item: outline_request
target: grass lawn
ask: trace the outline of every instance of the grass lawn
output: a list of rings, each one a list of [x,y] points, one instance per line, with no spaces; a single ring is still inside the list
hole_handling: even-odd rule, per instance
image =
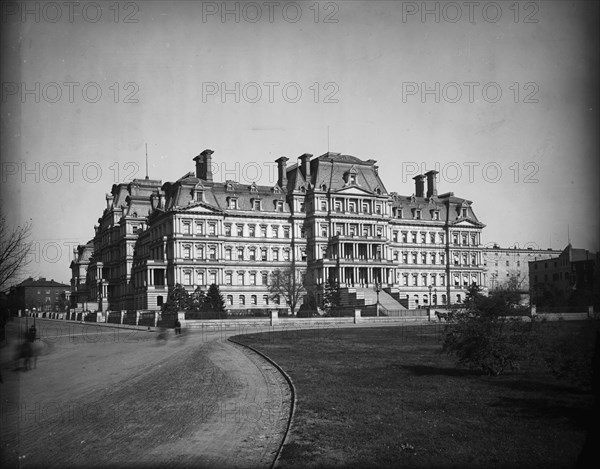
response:
[[[573,467],[585,439],[586,418],[590,413],[593,400],[591,393],[554,377],[539,367],[525,366],[521,371],[508,373],[499,377],[488,377],[476,371],[456,367],[454,358],[440,353],[442,326],[420,326],[290,331],[237,336],[235,340],[253,346],[273,359],[292,377],[297,393],[297,406],[288,441],[281,454],[280,467],[454,467],[458,468],[493,467]],[[583,321],[544,324],[549,341],[560,335],[577,334],[591,325]]]

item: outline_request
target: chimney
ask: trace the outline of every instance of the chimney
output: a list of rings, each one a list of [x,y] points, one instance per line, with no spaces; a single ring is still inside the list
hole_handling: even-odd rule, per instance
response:
[[[287,172],[286,167],[288,159],[285,155],[275,160],[278,166],[278,176],[277,185],[285,190],[287,186]]]
[[[310,164],[310,158],[314,155],[306,153],[300,156],[301,164],[301,169],[305,179],[307,183],[311,183]]]
[[[205,181],[209,182],[213,182],[211,161],[214,151],[208,149],[205,150],[193,159],[196,163],[196,177]]]
[[[113,203],[114,197],[110,194],[106,194],[106,201],[107,205],[106,209],[109,210],[111,209],[112,201]]]
[[[418,197],[424,197],[424,182],[425,176],[423,175],[418,175],[413,178],[415,181],[415,196]]]
[[[438,171],[432,170],[429,171],[424,174],[427,178],[427,197],[436,196],[438,195],[436,184],[436,176],[438,173]]]

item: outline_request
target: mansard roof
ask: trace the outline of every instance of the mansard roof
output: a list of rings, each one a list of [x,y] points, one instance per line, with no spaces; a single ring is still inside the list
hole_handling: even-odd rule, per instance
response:
[[[356,186],[367,192],[375,194],[378,189],[382,195],[388,195],[385,187],[377,172],[376,161],[371,159],[364,161],[354,156],[329,152],[309,161],[310,176],[307,182],[307,176],[303,170],[302,165],[295,164],[287,168],[288,190],[297,190],[304,184],[309,183],[316,191],[324,187],[328,190],[337,191],[348,186],[346,174],[350,172],[356,174]]]
[[[274,201],[285,201],[285,193],[277,186],[271,186],[243,183],[232,180],[207,184],[192,173],[189,173],[174,183],[166,182],[162,187],[166,197],[165,210],[170,210],[186,208],[192,206],[204,206],[223,211],[229,209],[229,199],[237,199],[237,211],[251,210],[253,200],[260,200],[262,204],[262,211],[275,211]],[[199,190],[203,192],[203,202],[197,202],[195,193]]]
[[[113,184],[111,191],[111,195],[107,195],[107,207],[104,211],[105,215],[111,212],[123,212],[123,215],[144,217],[148,214],[151,208],[150,199],[151,194],[161,187],[161,180],[147,179],[135,179],[128,183]]]
[[[391,194],[393,208],[407,210],[421,210],[423,220],[433,220],[433,212],[439,212],[439,220],[444,221],[448,220],[449,225],[457,225],[462,222],[466,222],[477,227],[485,227],[485,224],[481,223],[476,216],[471,206],[473,201],[453,196],[455,195],[451,192],[438,195],[434,195],[430,197],[416,197],[414,194],[410,196],[400,195],[396,193]],[[462,216],[462,208],[467,208],[467,217]]]

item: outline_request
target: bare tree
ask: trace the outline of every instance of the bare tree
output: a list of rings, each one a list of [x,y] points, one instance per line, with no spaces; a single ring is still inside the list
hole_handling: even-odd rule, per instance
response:
[[[29,254],[32,247],[32,243],[29,239],[31,232],[31,223],[29,222],[24,225],[11,228],[7,226],[6,217],[0,213],[0,291],[9,286],[21,274],[23,270],[31,261]]]
[[[272,272],[268,289],[272,299],[283,297],[289,307],[292,314],[295,314],[296,307],[302,298],[307,293],[305,288],[301,273],[290,265],[282,269],[278,269]]]

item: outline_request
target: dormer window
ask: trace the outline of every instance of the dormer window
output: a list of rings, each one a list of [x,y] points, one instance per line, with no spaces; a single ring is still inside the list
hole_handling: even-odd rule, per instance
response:
[[[237,198],[235,198],[231,197],[227,199],[228,203],[228,208],[231,209],[238,209],[238,202]]]
[[[467,216],[467,208],[461,208],[461,216],[464,218],[468,217]]]
[[[344,173],[343,178],[347,186],[348,185],[357,185],[357,171],[355,167],[351,167],[350,170]]]
[[[321,190],[323,191],[327,191],[327,187],[326,184],[322,184],[321,186]]]
[[[441,219],[439,217],[439,210],[436,210],[432,211],[432,218],[433,220],[437,220]]]
[[[413,219],[421,220],[421,210],[419,209],[413,209]]]
[[[254,210],[259,211],[261,210],[261,201],[256,199],[253,199],[251,202],[253,211]]]
[[[203,202],[204,200],[204,191],[196,191],[195,194],[195,198],[196,202]]]
[[[233,191],[234,189],[233,184],[229,182],[227,183],[226,184],[226,190],[229,191]]]
[[[275,201],[275,210],[278,212],[283,212],[284,210],[284,205],[283,201]]]
[[[280,186],[275,186],[272,188],[272,192],[277,194],[281,193],[281,191],[279,187]]]
[[[250,191],[255,193],[257,192],[257,188],[256,183],[253,183],[250,187]]]

